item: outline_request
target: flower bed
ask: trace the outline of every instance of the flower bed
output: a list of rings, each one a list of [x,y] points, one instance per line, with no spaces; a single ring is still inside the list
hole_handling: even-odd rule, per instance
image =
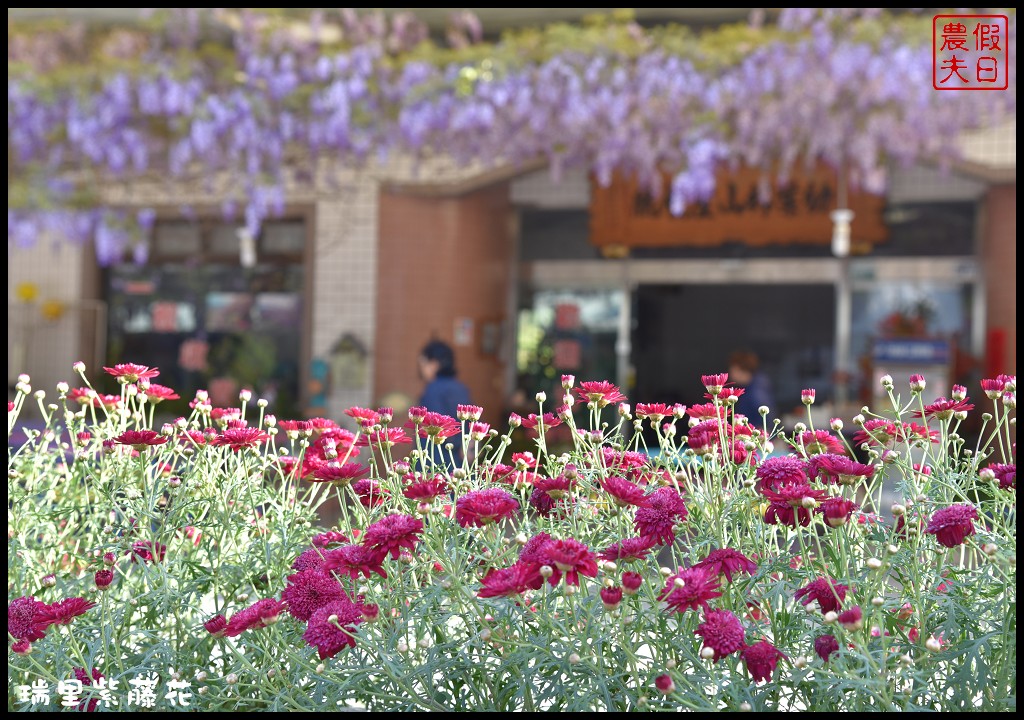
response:
[[[200,392],[188,417],[153,426],[161,390],[153,369],[127,364],[106,369],[121,381],[121,395],[103,399],[76,365],[83,388],[60,387],[52,405],[22,377],[8,414],[9,448],[24,406],[35,395],[47,424],[9,455],[9,709],[310,710],[353,707],[374,710],[1011,710],[1015,704],[1015,377],[982,381],[991,406],[977,448],[956,434],[971,407],[961,386],[935,404],[922,401],[923,379],[915,375],[906,394],[885,379],[892,407],[852,418],[854,446],[842,433],[843,422],[784,430],[767,415],[745,419],[731,411],[739,392],[724,375],[704,376],[708,404],[689,408],[652,404],[628,405],[615,385],[563,378],[564,397],[501,432],[480,421],[481,408],[464,405],[455,419],[413,408],[407,421],[385,409],[350,408],[350,431],[327,419],[280,421],[243,391],[238,408],[213,408]],[[556,456],[546,451],[546,433],[557,424],[569,426],[574,449]],[[434,444],[446,449],[455,436],[463,449],[461,465],[435,464]],[[335,527],[318,527],[318,512],[335,500],[342,517]],[[506,456],[513,434],[530,433],[535,450]],[[660,452],[644,447],[642,428],[656,430]],[[900,502],[881,508],[883,492],[894,491]]]

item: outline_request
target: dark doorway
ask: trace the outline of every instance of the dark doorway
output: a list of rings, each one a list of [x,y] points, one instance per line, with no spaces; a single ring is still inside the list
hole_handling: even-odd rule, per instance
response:
[[[780,415],[800,406],[800,389],[815,387],[819,401],[831,400],[835,325],[835,291],[833,285],[642,285],[636,289],[632,343],[636,384],[629,400],[635,402],[679,402],[689,405],[706,402],[700,375],[727,371],[729,354],[737,350],[750,350],[759,357],[761,369],[771,383],[775,402],[772,415]]]

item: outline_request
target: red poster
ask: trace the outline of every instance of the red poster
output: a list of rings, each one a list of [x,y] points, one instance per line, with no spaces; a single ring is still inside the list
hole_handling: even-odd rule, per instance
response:
[[[579,341],[574,339],[563,339],[555,342],[554,347],[554,363],[555,367],[561,370],[575,370],[579,368],[581,361],[581,346]]]
[[[578,305],[570,303],[559,303],[555,309],[555,327],[559,330],[572,330],[578,328],[580,321],[580,313]]]

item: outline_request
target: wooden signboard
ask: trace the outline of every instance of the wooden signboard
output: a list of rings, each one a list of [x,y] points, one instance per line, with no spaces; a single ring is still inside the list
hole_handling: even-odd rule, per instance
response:
[[[603,250],[614,253],[633,247],[653,248],[679,246],[707,248],[737,241],[752,247],[799,244],[830,245],[833,229],[830,213],[837,208],[836,173],[826,166],[821,165],[810,171],[794,172],[784,185],[772,178],[769,201],[762,204],[759,189],[764,174],[759,170],[744,168],[735,171],[719,171],[714,195],[708,203],[689,205],[681,216],[672,215],[668,205],[669,177],[665,182],[666,192],[658,199],[638,190],[636,180],[617,176],[607,188],[592,181],[590,241]],[[885,197],[870,194],[849,192],[847,205],[855,214],[851,225],[853,252],[863,252],[888,237],[883,218]]]

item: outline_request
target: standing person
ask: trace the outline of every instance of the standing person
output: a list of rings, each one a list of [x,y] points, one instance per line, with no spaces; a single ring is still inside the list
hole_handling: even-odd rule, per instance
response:
[[[418,358],[419,377],[426,383],[418,404],[430,411],[457,418],[459,404],[467,405],[471,403],[469,389],[457,377],[454,352],[448,344],[439,340],[432,340],[422,349]],[[455,447],[455,461],[461,461],[461,436],[455,435],[447,440]],[[440,460],[440,453],[434,458]]]
[[[750,351],[736,351],[729,356],[729,379],[745,389],[744,394],[739,397],[734,409],[737,414],[745,415],[750,421],[752,425],[758,426],[760,422],[760,415],[758,409],[762,406],[766,406],[775,411],[773,394],[770,382],[766,376],[759,371],[759,360],[756,354]]]

